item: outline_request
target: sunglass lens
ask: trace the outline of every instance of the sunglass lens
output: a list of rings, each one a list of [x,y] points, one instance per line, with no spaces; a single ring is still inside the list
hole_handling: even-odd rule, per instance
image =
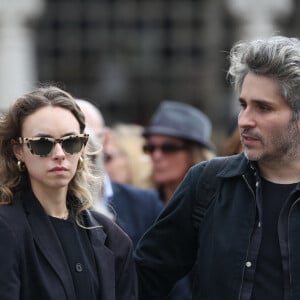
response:
[[[154,153],[155,147],[156,146],[149,144],[147,144],[143,146],[143,151],[148,154],[151,154],[153,151]]]
[[[47,156],[51,151],[54,143],[46,139],[41,138],[40,140],[36,140],[32,141],[29,142],[32,153],[38,155],[43,156]]]
[[[161,147],[161,151],[165,153],[172,153],[177,151],[181,148],[180,147],[174,144],[168,143],[164,143],[166,144],[162,144]]]
[[[62,146],[62,147],[65,151],[66,152],[70,154],[74,154],[80,152],[84,143],[84,141],[82,137],[71,137],[63,141]]]
[[[186,149],[186,146],[184,145],[179,145],[172,143],[164,143],[160,145],[148,144],[144,145],[143,147],[143,151],[148,154],[152,154],[156,149],[160,149],[160,151],[166,154],[170,153],[174,153],[181,150]]]

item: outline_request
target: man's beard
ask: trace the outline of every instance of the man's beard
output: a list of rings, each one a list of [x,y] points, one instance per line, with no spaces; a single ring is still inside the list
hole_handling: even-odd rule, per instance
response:
[[[270,139],[266,141],[262,136],[258,136],[259,139],[263,147],[261,151],[257,153],[251,153],[251,150],[247,151],[247,147],[244,147],[244,151],[245,155],[249,160],[258,161],[262,160],[267,161],[278,160],[278,162],[283,160],[284,161],[289,161],[295,158],[298,153],[299,149],[300,141],[300,136],[298,126],[298,120],[292,119],[288,124],[286,130],[282,129],[278,135],[273,135]],[[272,152],[268,152],[268,149],[272,149]]]

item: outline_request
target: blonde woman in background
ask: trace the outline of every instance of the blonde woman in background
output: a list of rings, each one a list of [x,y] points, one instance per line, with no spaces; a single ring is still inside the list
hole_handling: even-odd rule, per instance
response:
[[[111,179],[118,182],[130,184],[142,188],[149,188],[153,187],[152,170],[152,164],[150,156],[144,153],[142,149],[145,142],[145,138],[142,135],[144,129],[141,125],[131,124],[119,123],[110,129],[110,138],[105,151],[105,167]]]

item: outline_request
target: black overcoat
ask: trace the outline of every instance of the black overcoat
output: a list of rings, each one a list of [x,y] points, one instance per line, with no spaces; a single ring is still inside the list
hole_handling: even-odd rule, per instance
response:
[[[8,205],[0,205],[0,300],[72,300],[76,299],[73,283],[68,264],[56,234],[46,213],[36,198],[18,191],[14,197],[12,204]],[[103,215],[93,211],[87,211],[85,220],[88,226],[100,225],[101,227],[87,230],[94,254],[100,278],[101,300],[137,300],[136,289],[136,276],[132,256],[132,243],[127,235],[114,223]]]

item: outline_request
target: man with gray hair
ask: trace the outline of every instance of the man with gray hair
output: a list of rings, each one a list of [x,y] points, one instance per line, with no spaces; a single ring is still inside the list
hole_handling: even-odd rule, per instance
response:
[[[155,223],[139,242],[135,254],[140,285],[141,299],[162,299],[169,291],[176,281],[193,269],[194,275],[193,300],[266,300],[300,300],[300,131],[300,43],[299,39],[275,36],[269,38],[237,43],[230,51],[230,66],[228,74],[236,90],[240,107],[238,122],[243,153],[225,158],[216,158],[199,164],[191,168],[165,209]]]

